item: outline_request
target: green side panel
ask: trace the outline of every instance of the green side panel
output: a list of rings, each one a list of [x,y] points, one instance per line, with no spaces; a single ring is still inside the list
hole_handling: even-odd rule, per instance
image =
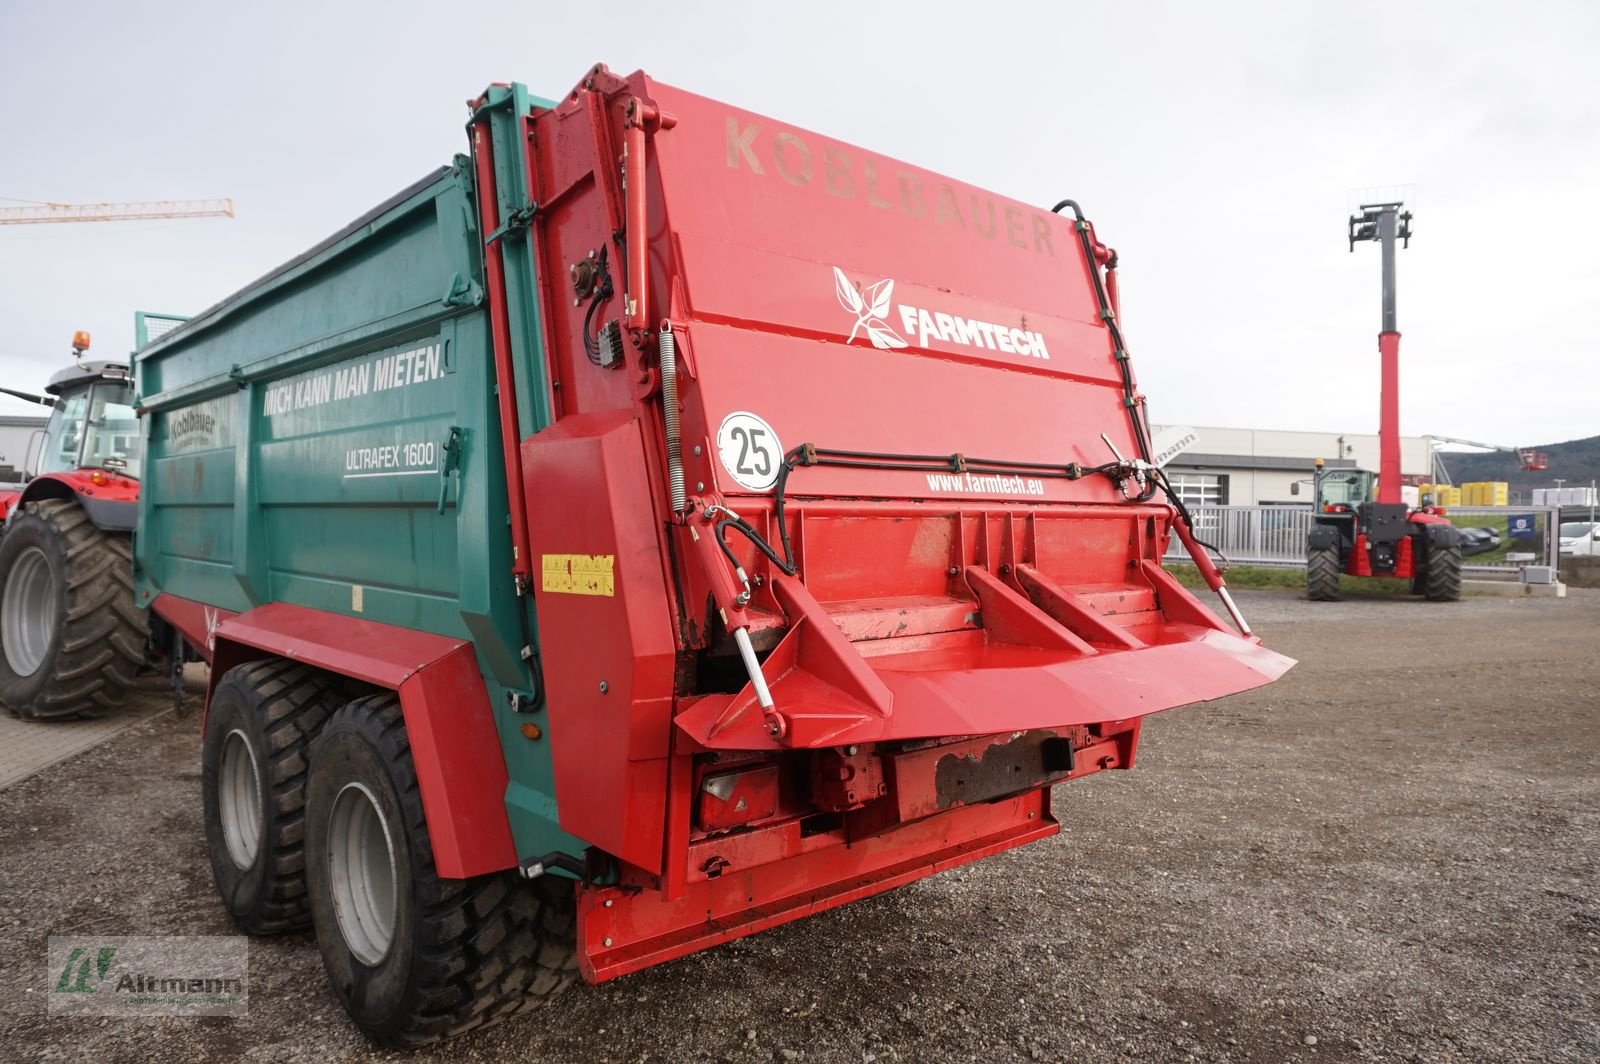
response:
[[[135,547],[137,594],[143,604],[163,592],[239,612],[267,602],[284,602],[471,641],[476,649],[509,770],[508,810],[519,854],[580,853],[584,844],[558,828],[548,743],[525,740],[519,726],[545,715],[513,712],[511,695],[532,695],[537,683],[522,648],[538,649],[531,597],[519,597],[512,581],[508,507],[471,165],[461,158],[396,196],[322,244],[138,351],[135,374],[146,428],[147,461]],[[519,437],[549,422],[548,385],[525,238],[527,302],[513,310],[519,392],[529,396]]]

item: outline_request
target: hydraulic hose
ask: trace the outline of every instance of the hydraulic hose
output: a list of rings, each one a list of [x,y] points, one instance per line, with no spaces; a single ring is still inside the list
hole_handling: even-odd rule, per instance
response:
[[[1135,457],[1149,463],[1152,457],[1143,407],[1136,394],[1128,351],[1118,320],[1113,292],[1109,291],[1094,251],[1095,246],[1091,224],[1086,220],[1079,204],[1072,199],[1063,199],[1052,208],[1052,214],[1070,208],[1075,220],[1073,225],[1083,249],[1095,292],[1100,315],[1111,336],[1123,391],[1123,401],[1128,413],[1137,452]],[[1144,502],[1154,495],[1157,486],[1151,481],[1136,499]],[[1115,268],[1114,254],[1109,266]]]

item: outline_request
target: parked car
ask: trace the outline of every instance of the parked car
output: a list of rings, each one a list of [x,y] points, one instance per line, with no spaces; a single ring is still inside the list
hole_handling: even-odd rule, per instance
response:
[[[1479,527],[1463,527],[1457,529],[1461,546],[1461,553],[1464,557],[1483,553],[1493,550],[1498,544],[1498,534],[1493,534],[1491,530]]]
[[[1565,555],[1600,555],[1600,522],[1575,521],[1561,523],[1559,530],[1559,553]]]

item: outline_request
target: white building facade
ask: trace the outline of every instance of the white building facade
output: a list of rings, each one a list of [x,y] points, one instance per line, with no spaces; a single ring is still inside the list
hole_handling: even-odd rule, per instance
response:
[[[0,485],[19,480],[27,457],[30,443],[34,433],[43,429],[47,421],[47,417],[0,415]]]
[[[1378,470],[1379,443],[1377,434],[1293,431],[1196,426],[1196,441],[1166,464],[1169,479],[1188,503],[1212,505],[1278,505],[1311,503],[1309,482],[1317,457],[1328,465]],[[1431,442],[1425,437],[1401,437],[1401,465],[1404,484],[1429,482],[1433,465]],[[1160,435],[1164,426],[1152,425],[1152,435]],[[1291,487],[1301,481],[1298,494]]]

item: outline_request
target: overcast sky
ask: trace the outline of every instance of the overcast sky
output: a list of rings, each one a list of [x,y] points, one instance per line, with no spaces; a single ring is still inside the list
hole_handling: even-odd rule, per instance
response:
[[[233,196],[239,215],[231,220],[0,227],[0,384],[34,390],[65,361],[74,329],[89,329],[103,358],[129,350],[134,309],[193,313],[262,274],[464,149],[464,102],[491,81],[520,80],[545,97],[565,93],[595,60],[662,80],[1037,204],[1076,197],[1123,260],[1124,315],[1139,377],[1157,422],[1367,432],[1377,426],[1378,249],[1346,251],[1345,220],[1358,189],[1396,184],[1415,188],[1416,238],[1399,260],[1403,430],[1526,445],[1600,434],[1600,265],[1600,3],[1298,3],[944,4],[681,4],[199,3],[76,2],[69,8],[0,0],[0,196],[59,202]],[[0,399],[4,414],[37,409]]]

